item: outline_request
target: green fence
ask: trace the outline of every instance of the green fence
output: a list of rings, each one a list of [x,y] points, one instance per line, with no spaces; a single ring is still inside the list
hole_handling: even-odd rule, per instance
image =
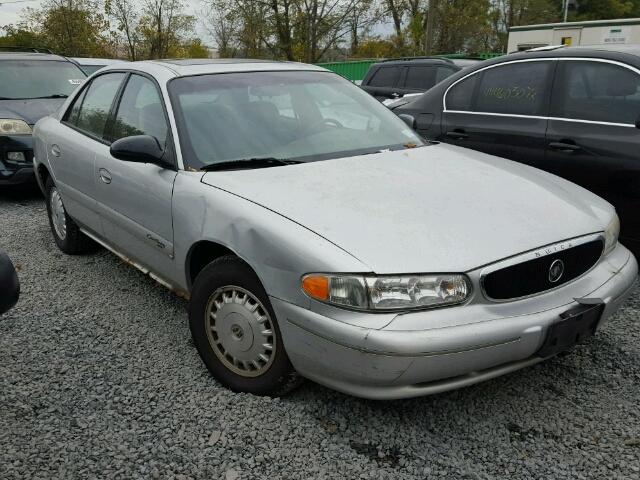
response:
[[[317,65],[325,68],[339,74],[344,77],[353,82],[359,82],[363,79],[371,65],[385,59],[368,59],[364,60],[337,62],[318,63]],[[470,55],[461,53],[457,54],[448,54],[436,55],[439,57],[454,59],[459,58],[475,58],[488,59],[497,57],[503,55],[499,53],[486,53]]]
[[[316,64],[325,68],[339,74],[344,77],[353,82],[360,81],[363,79],[370,66],[380,60],[360,60],[356,61],[334,62]]]

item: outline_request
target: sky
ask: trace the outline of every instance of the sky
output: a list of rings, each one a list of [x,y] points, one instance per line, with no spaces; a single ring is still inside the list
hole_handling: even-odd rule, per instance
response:
[[[22,3],[4,3],[3,0],[0,0],[0,27],[5,25],[18,23],[21,19],[21,12],[27,7],[38,8],[42,2],[42,0],[27,1]],[[201,0],[184,0],[186,12],[200,18],[200,14],[203,8]],[[198,34],[208,45],[214,42],[207,33],[201,21],[199,21],[196,28]],[[11,2],[16,0],[5,0]],[[137,0],[140,4],[141,0]]]

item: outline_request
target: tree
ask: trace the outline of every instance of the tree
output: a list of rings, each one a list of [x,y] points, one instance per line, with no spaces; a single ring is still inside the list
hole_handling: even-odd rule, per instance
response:
[[[572,14],[571,20],[592,20],[611,19],[631,17],[639,13],[640,7],[640,2],[628,0],[579,0],[576,12]]]
[[[139,18],[139,14],[130,0],[106,0],[105,5],[105,12],[109,18],[115,22],[117,31],[123,36],[126,43],[129,60],[134,61],[138,60],[138,50],[140,47],[140,38],[138,30]]]
[[[494,40],[490,46],[494,49],[502,52],[506,51],[507,46],[508,32],[512,26],[556,22],[560,21],[561,7],[556,0],[492,0],[489,15],[489,20],[492,27]]]
[[[181,0],[145,0],[137,30],[142,37],[146,51],[146,57],[154,59],[171,57],[174,52],[180,49],[181,43],[187,40],[189,33],[193,31],[195,26],[195,17],[184,14],[184,7]]]
[[[0,46],[11,46],[34,47],[41,47],[46,46],[47,42],[36,32],[30,29],[27,25],[22,24],[17,26],[11,25],[0,28],[0,29],[5,31],[5,36],[0,36]]]
[[[44,41],[48,47],[61,54],[68,56],[95,56],[100,57],[107,56],[111,53],[111,45],[105,33],[109,25],[102,14],[96,1],[92,0],[46,0],[38,10],[27,9],[27,28]]]

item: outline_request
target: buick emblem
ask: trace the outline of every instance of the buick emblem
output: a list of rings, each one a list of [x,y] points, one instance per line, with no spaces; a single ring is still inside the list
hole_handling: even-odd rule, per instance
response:
[[[551,263],[549,270],[549,274],[548,278],[551,283],[555,283],[560,280],[564,272],[565,266],[562,260],[557,259]]]

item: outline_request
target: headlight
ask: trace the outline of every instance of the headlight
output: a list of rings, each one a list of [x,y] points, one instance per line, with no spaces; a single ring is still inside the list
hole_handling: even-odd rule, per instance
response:
[[[0,119],[0,135],[32,134],[32,129],[28,124],[22,120],[10,119]]]
[[[338,306],[362,310],[384,311],[389,310],[406,310],[437,307],[462,303],[470,296],[471,286],[466,276],[458,274],[436,274],[389,276],[326,274],[309,274],[302,278],[302,290],[310,297],[320,301]]]
[[[620,231],[620,221],[618,215],[615,213],[613,218],[607,227],[604,232],[605,244],[604,251],[604,255],[608,254],[615,248],[617,244]]]

